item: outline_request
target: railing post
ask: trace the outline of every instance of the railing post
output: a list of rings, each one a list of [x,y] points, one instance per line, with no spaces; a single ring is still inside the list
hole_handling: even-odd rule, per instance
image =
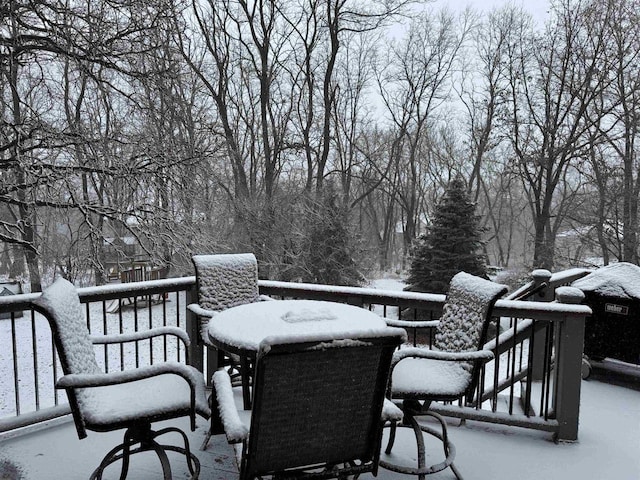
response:
[[[203,361],[204,355],[204,346],[200,335],[200,326],[198,317],[188,309],[186,309],[186,330],[191,340],[189,348],[189,354],[190,364],[202,372],[204,371],[204,365]],[[197,293],[195,286],[194,286],[186,291],[186,304],[196,303]]]
[[[558,323],[557,335],[555,341],[556,360],[555,365],[555,412],[558,423],[558,429],[555,435],[556,440],[576,441],[578,437],[579,411],[582,375],[581,376],[585,325],[585,316],[576,317],[572,316]],[[561,303],[578,304],[583,301],[584,295],[581,290],[571,287],[558,287],[556,291],[557,301]]]
[[[539,329],[534,333],[531,372],[531,380],[535,381],[542,380],[544,375],[546,334],[544,329]],[[536,288],[546,283],[548,285],[552,275],[550,271],[542,269],[536,269],[531,273],[532,279]],[[554,300],[554,292],[549,288],[544,288],[535,294],[535,297],[530,299],[531,301],[550,302]]]

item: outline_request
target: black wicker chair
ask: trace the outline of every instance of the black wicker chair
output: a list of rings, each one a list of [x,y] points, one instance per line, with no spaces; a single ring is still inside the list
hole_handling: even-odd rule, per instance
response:
[[[214,369],[225,367],[231,376],[234,384],[242,384],[244,402],[248,409],[250,402],[250,392],[251,374],[253,369],[250,359],[228,354],[213,347],[210,342],[207,330],[210,321],[214,318],[216,313],[231,307],[259,301],[272,300],[269,296],[260,295],[258,287],[258,267],[256,257],[249,252],[239,254],[213,254],[195,255],[191,258],[195,268],[198,302],[187,306],[189,310],[198,316],[200,323],[200,341],[209,348],[209,352],[215,352],[216,358]],[[212,425],[200,449],[205,450],[212,433]]]
[[[301,337],[285,339],[266,339],[261,345],[257,358],[251,411],[236,410],[229,376],[221,369],[213,377],[220,415],[228,441],[235,445],[241,480],[270,476],[277,479],[324,478],[341,478],[366,472],[377,473],[383,423],[385,418],[400,419],[402,412],[385,399],[390,364],[393,352],[406,337],[403,330],[390,328],[387,333],[377,333],[375,337],[351,339],[322,337]]]
[[[442,314],[437,327],[433,350],[422,348],[403,348],[394,355],[389,393],[392,399],[400,404],[404,414],[401,426],[412,428],[416,438],[418,454],[417,467],[394,464],[383,458],[380,462],[380,467],[400,473],[418,475],[421,480],[428,474],[435,473],[450,467],[458,479],[463,478],[454,464],[455,448],[448,438],[445,420],[438,414],[428,409],[433,401],[457,401],[463,398],[469,403],[473,397],[478,383],[482,365],[493,357],[492,352],[483,350],[493,305],[507,291],[508,287],[462,272],[454,276],[450,284]],[[426,465],[423,431],[443,441],[444,461],[431,465]],[[415,417],[420,415],[432,416],[440,423],[441,431],[419,424]],[[392,422],[385,454],[390,454],[395,441],[397,424]]]
[[[182,430],[171,426],[154,432],[151,427],[152,423],[186,416],[190,418],[192,432],[196,427],[196,414],[209,419],[210,412],[205,392],[204,377],[193,367],[176,362],[165,362],[128,370],[105,373],[100,370],[95,357],[94,345],[131,342],[159,336],[173,335],[188,346],[189,339],[185,331],[175,327],[165,327],[128,334],[91,337],[87,328],[77,292],[72,284],[65,280],[59,279],[34,301],[34,308],[48,318],[64,375],[57,381],[56,388],[65,388],[79,438],[85,438],[88,430],[100,432],[126,429],[123,442],[108,453],[89,479],[101,479],[105,468],[118,460],[122,460],[120,479],[126,478],[131,455],[144,451],[155,451],[160,460],[165,480],[172,479],[171,470],[166,451],[176,451],[185,455],[192,478],[199,478],[200,462],[190,450],[188,439]],[[184,441],[184,447],[158,444],[156,437],[170,432],[178,433]]]

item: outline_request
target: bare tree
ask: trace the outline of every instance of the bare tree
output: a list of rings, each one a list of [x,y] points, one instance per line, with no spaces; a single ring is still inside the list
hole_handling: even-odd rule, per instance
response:
[[[603,94],[605,98],[598,113],[607,117],[599,126],[614,154],[622,165],[622,231],[623,245],[620,260],[636,263],[640,260],[638,256],[638,237],[639,233],[638,216],[638,205],[640,193],[640,163],[638,153],[640,110],[640,4],[637,0],[612,0],[603,3],[602,7],[593,11],[594,16],[603,16],[609,39],[607,53],[610,60],[609,66],[611,70],[612,82],[608,91]],[[609,112],[607,103],[612,103],[616,106]],[[616,197],[618,193],[617,189],[612,195]]]
[[[378,82],[382,98],[392,122],[395,137],[391,145],[390,157],[396,166],[400,177],[397,198],[403,213],[405,254],[409,253],[416,234],[421,201],[420,195],[422,178],[426,177],[426,159],[429,148],[428,129],[436,125],[435,111],[448,100],[452,86],[452,74],[461,49],[467,39],[472,27],[472,19],[469,12],[464,13],[457,25],[453,14],[443,9],[436,16],[424,13],[412,22],[405,39],[390,47],[388,54],[390,64],[382,66],[378,74]]]
[[[147,34],[165,14],[162,2],[142,8],[135,2],[122,2],[117,5],[106,2],[75,2],[68,4],[47,0],[29,1],[8,0],[0,10],[0,71],[3,87],[1,100],[2,128],[0,150],[3,180],[0,190],[0,208],[4,209],[1,240],[22,247],[27,263],[32,291],[41,289],[40,269],[39,212],[48,207],[58,209],[72,209],[80,212],[89,226],[96,217],[115,216],[119,206],[105,204],[90,191],[88,173],[97,171],[111,175],[118,174],[104,163],[96,165],[86,160],[87,145],[96,144],[95,133],[81,124],[86,118],[86,99],[89,93],[107,89],[126,96],[126,78],[136,74],[134,58],[156,48]]]
[[[606,47],[608,39],[601,28],[586,21],[590,13],[590,6],[578,1],[567,1],[557,7],[552,22],[547,26],[544,36],[534,37],[526,25],[522,25],[519,38],[515,37],[510,45],[511,134],[517,167],[528,196],[534,220],[534,266],[552,269],[554,264],[554,247],[556,235],[573,201],[572,195],[576,188],[572,167],[585,156],[589,142],[586,134],[593,121],[587,116],[588,108],[609,83],[601,65],[606,64]],[[605,17],[611,13],[608,9],[599,13]]]

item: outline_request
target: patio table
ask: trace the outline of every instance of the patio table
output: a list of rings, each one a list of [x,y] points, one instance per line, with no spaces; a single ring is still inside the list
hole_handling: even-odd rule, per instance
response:
[[[214,346],[228,353],[236,354],[240,357],[243,392],[243,402],[246,409],[250,408],[249,377],[249,361],[254,361],[260,344],[266,338],[306,334],[311,335],[320,333],[342,337],[348,336],[353,338],[389,328],[384,320],[378,315],[365,309],[351,305],[332,302],[312,300],[276,300],[246,304],[226,309],[217,314],[209,321],[208,330],[209,339]]]

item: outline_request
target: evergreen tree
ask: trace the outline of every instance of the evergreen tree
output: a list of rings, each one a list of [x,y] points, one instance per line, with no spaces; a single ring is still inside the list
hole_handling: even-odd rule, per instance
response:
[[[432,223],[428,227],[426,233],[420,237],[414,250],[406,290],[439,293],[445,293],[452,277],[461,270],[487,279],[485,257],[479,252],[482,247],[480,217],[475,214],[475,205],[469,197],[464,180],[460,177],[456,177],[449,184],[441,200],[436,206]]]
[[[327,184],[324,188],[324,192],[313,206],[307,217],[307,229],[303,243],[303,270],[302,281],[321,284],[336,285],[358,286],[363,284],[364,278],[358,267],[354,258],[357,254],[358,248],[357,238],[351,230],[348,221],[348,213],[339,203],[332,184]]]

